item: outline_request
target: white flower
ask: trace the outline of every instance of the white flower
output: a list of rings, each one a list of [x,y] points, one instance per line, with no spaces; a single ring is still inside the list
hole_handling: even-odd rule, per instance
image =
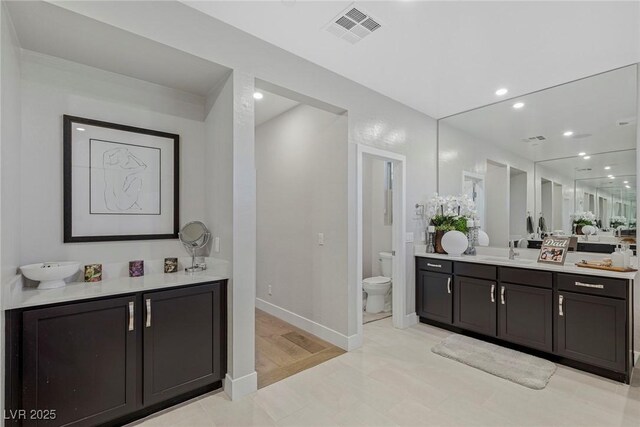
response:
[[[461,195],[455,196],[451,195],[445,196],[441,196],[436,192],[433,197],[427,201],[425,209],[425,214],[428,219],[438,215],[467,217],[468,218],[473,218],[477,217],[477,212],[475,204],[471,198],[467,195]]]

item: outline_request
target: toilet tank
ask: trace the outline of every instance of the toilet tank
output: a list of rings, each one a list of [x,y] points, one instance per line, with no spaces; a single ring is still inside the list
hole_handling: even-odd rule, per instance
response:
[[[392,261],[393,257],[391,252],[381,252],[377,255],[379,255],[379,262],[381,270],[382,276],[392,278]]]

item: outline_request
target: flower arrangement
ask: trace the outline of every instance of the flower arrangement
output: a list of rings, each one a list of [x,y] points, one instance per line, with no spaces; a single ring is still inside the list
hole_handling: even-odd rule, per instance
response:
[[[576,212],[571,216],[573,224],[577,226],[595,225],[596,215],[589,211],[587,212]]]
[[[626,217],[622,216],[612,216],[609,221],[609,224],[611,228],[617,228],[621,226],[625,226],[627,225],[627,221]]]
[[[474,218],[477,214],[475,204],[471,198],[467,195],[451,196],[441,196],[435,193],[433,197],[427,202],[425,214],[430,219],[430,223],[435,226],[436,231],[449,231],[456,230],[464,233],[468,233],[467,222],[467,218]]]

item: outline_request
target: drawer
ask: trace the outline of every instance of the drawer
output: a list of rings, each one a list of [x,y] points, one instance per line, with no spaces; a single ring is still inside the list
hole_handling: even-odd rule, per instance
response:
[[[500,267],[500,281],[502,282],[525,285],[547,288],[552,288],[553,280],[553,276],[551,272],[536,270],[531,270],[519,268],[504,267]]]
[[[479,264],[473,263],[460,262],[456,262],[455,267],[455,274],[465,276],[489,280],[497,280],[497,267],[492,265]]]
[[[417,267],[418,270],[424,270],[436,272],[447,273],[452,273],[453,269],[453,263],[450,261],[432,258],[428,258],[416,257]]]
[[[578,275],[558,273],[557,278],[557,282],[558,290],[565,291],[569,291],[579,293],[621,298],[623,299],[627,297],[627,288],[628,284],[626,280],[609,278],[594,276]]]

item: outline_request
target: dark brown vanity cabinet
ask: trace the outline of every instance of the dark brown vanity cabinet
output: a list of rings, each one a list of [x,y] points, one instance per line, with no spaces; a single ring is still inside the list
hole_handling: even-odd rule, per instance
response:
[[[25,311],[23,315],[22,406],[27,411],[24,426],[95,425],[125,415],[136,410],[136,381],[137,331],[135,325],[135,298],[131,296],[91,302],[79,303]],[[37,411],[42,411],[42,419],[38,420]]]
[[[461,328],[472,331],[491,336],[496,336],[497,315],[496,308],[496,293],[497,285],[495,281],[465,277],[456,276],[454,290],[454,325]]]
[[[416,299],[416,311],[418,316],[448,324],[453,323],[453,276],[449,274],[437,273],[420,269],[417,276]]]
[[[501,283],[498,296],[499,304],[499,320],[498,337],[507,341],[544,351],[551,352],[553,348],[552,302],[553,294],[552,289],[545,289],[508,283]]]
[[[553,276],[551,272],[507,267],[500,267],[500,285],[498,291],[498,338],[535,349],[549,352],[553,351]]]
[[[550,359],[621,381],[629,382],[632,365],[632,323],[630,319],[632,295],[629,280],[580,274],[558,273],[537,269],[501,266],[418,257],[416,261],[416,311],[421,321],[459,332],[475,333],[517,345],[518,350],[526,348],[544,352]],[[447,286],[453,279],[453,290]]]
[[[220,344],[222,339],[223,302],[220,296],[221,288],[213,284],[144,294],[144,323],[143,327],[144,355],[143,362],[144,378],[143,393],[145,405],[154,404],[223,378],[224,360],[223,348]]]
[[[615,293],[624,288],[624,281],[618,281],[616,285],[613,280],[596,281],[579,276],[561,278],[560,283],[579,283],[578,287],[584,286],[584,293],[570,292],[558,288],[556,303],[556,351],[559,355],[600,367],[623,373],[628,369],[627,356],[627,301],[621,299],[592,294],[606,292],[609,284],[611,293]]]
[[[105,424],[121,424],[198,394],[219,387],[226,372],[226,280],[95,300],[7,311],[6,409],[10,419],[5,419],[6,425],[43,426],[91,426]],[[19,416],[19,410],[26,410],[26,417]]]

